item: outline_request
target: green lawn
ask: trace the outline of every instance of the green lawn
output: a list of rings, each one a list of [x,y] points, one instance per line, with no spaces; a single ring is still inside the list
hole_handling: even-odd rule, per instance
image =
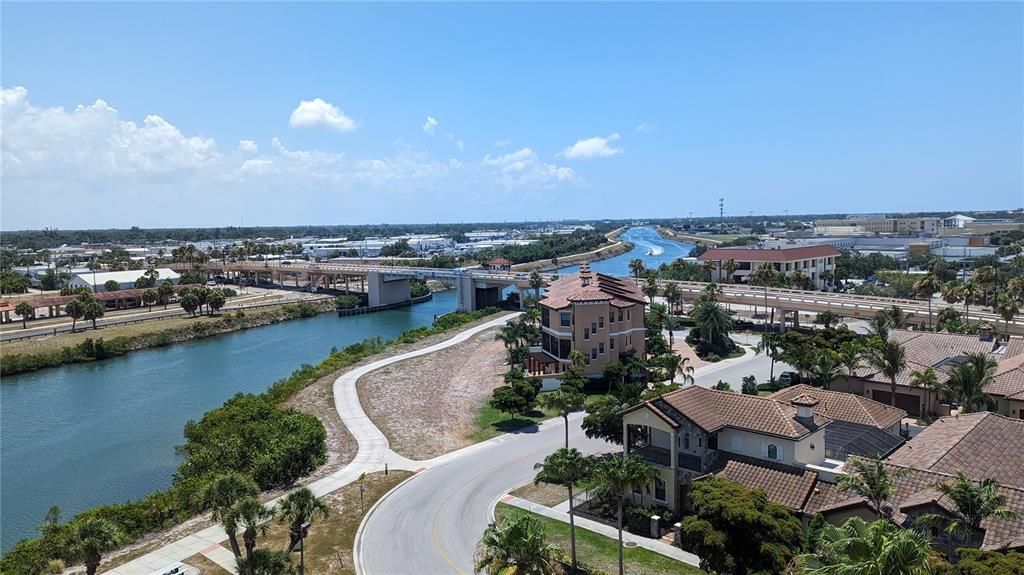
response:
[[[469,439],[475,442],[481,442],[499,435],[521,429],[558,416],[558,413],[552,410],[538,408],[527,416],[518,416],[510,419],[507,413],[500,412],[493,408],[485,400],[474,422],[474,429],[469,435]]]
[[[640,547],[624,548],[624,561],[626,573],[636,575],[707,575],[700,569]],[[577,527],[576,534],[577,556],[580,562],[610,573],[618,573],[617,549],[617,540]],[[569,549],[569,525],[553,519],[537,516],[544,523],[546,540],[558,545],[568,553]],[[496,516],[498,520],[507,515],[528,512],[500,502],[496,509]]]

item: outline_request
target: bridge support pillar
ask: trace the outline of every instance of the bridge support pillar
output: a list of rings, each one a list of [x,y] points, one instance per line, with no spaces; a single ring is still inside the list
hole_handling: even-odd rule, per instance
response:
[[[390,280],[385,280],[385,274],[377,272],[367,272],[366,280],[368,291],[368,303],[370,307],[398,303],[409,300],[411,297],[409,278],[398,278]]]

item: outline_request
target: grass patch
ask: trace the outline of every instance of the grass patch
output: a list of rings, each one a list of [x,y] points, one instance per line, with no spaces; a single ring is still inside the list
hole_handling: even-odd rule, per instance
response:
[[[541,422],[559,416],[555,410],[537,408],[528,415],[509,418],[508,414],[500,412],[492,407],[485,400],[475,420],[473,431],[468,435],[469,439],[475,443],[487,440],[502,434],[519,430],[536,425]]]
[[[525,485],[521,486],[510,492],[511,495],[548,507],[554,507],[564,502],[568,499],[568,491],[564,486],[541,483],[536,485],[532,482]],[[586,490],[587,484],[583,483],[578,483],[574,488],[574,496]]]
[[[365,490],[362,501],[362,512],[360,512],[360,499],[358,483],[353,483],[322,497],[331,509],[331,514],[325,519],[316,521],[310,528],[310,533],[305,542],[305,570],[308,575],[354,575],[353,549],[356,532],[365,514],[373,504],[402,481],[414,474],[408,471],[392,471],[389,475],[379,472],[367,475],[364,482]],[[289,542],[288,525],[274,521],[266,536],[257,538],[257,548],[267,547],[284,550]],[[297,569],[299,561],[299,553],[293,553],[292,560]],[[229,549],[229,544],[225,541],[222,545]]]
[[[624,548],[624,564],[626,573],[638,575],[707,575],[700,569],[640,547]],[[617,540],[577,527],[576,532],[577,555],[581,563],[600,569],[609,573],[618,573]],[[558,545],[568,553],[569,549],[569,524],[541,516],[536,516],[545,524],[545,541]],[[498,521],[505,516],[528,512],[500,502],[495,510]]]

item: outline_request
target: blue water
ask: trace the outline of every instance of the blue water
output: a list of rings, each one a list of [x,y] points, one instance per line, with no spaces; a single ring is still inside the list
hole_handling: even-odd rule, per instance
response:
[[[638,258],[643,260],[647,268],[651,269],[656,268],[662,264],[669,264],[678,258],[687,257],[694,246],[690,244],[664,239],[659,235],[655,229],[648,227],[631,228],[621,235],[620,239],[633,244],[634,248],[630,251],[611,258],[590,263],[590,270],[610,275],[632,275],[628,266],[629,262]],[[578,266],[568,266],[558,270],[560,274],[569,274],[578,272]]]
[[[389,339],[408,329],[431,324],[435,315],[452,311],[456,305],[455,291],[436,294],[433,300],[410,308],[343,318],[329,314],[131,354],[95,363],[73,365],[4,378],[0,387],[0,549],[9,549],[17,540],[37,535],[36,528],[51,505],[60,505],[65,519],[88,507],[136,499],[168,486],[180,460],[173,447],[183,442],[182,431],[185,423],[220,405],[237,392],[260,392],[304,363],[316,364],[326,356],[332,346],[340,347],[374,336]],[[630,252],[591,264],[593,270],[616,275],[629,275],[628,262],[639,257],[651,268],[687,255],[692,246],[663,239],[651,228],[631,228],[622,237],[636,246]],[[562,274],[578,271],[573,267],[560,270]]]
[[[431,325],[435,315],[454,311],[457,297],[453,291],[438,294],[430,301],[409,308],[342,318],[329,314],[131,354],[94,363],[72,365],[4,378],[0,387],[0,544],[5,551],[22,538],[36,536],[36,528],[51,505],[60,505],[65,518],[91,506],[139,498],[168,486],[180,459],[173,446],[183,443],[183,424],[220,405],[237,392],[260,392],[304,363],[318,364],[334,346],[341,347],[374,336],[390,339],[408,329]]]

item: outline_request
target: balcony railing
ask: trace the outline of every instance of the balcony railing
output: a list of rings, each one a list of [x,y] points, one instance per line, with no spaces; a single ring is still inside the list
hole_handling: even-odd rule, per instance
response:
[[[684,469],[697,472],[703,471],[701,457],[694,455],[681,453],[677,455],[677,459],[678,467]]]
[[[644,461],[666,467],[671,466],[671,455],[669,449],[648,445],[634,448],[630,451],[640,456]]]

